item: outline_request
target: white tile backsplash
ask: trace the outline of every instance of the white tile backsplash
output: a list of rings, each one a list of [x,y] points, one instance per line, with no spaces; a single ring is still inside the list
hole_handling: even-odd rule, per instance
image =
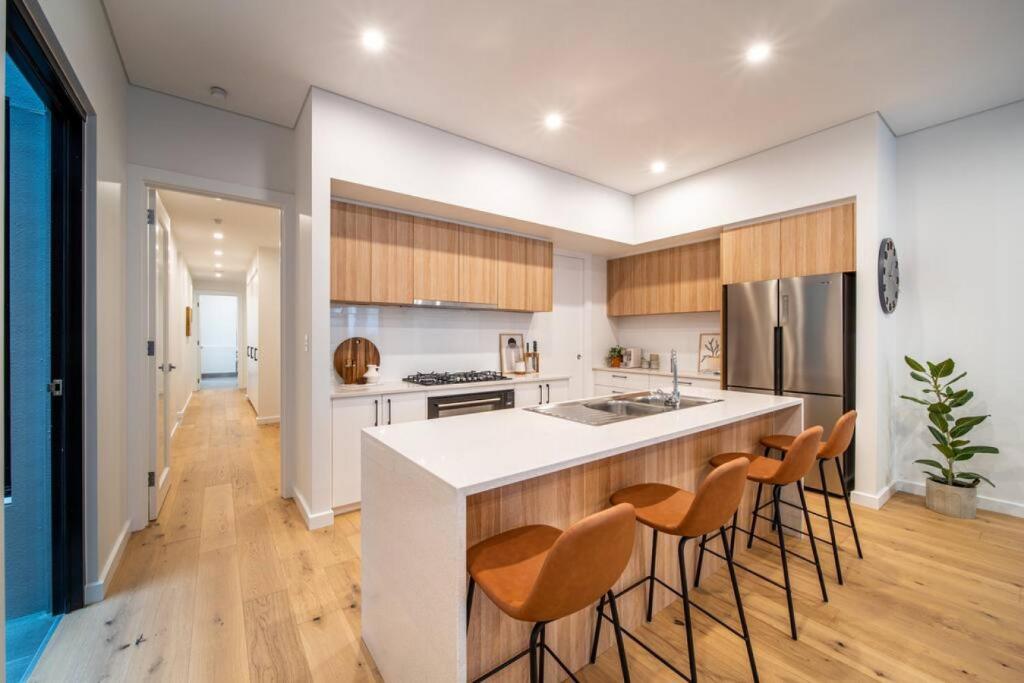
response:
[[[720,315],[717,311],[708,313],[688,313],[621,317],[612,319],[617,343],[624,347],[636,347],[644,349],[646,353],[660,353],[661,368],[668,368],[670,350],[674,348],[678,352],[680,371],[697,372],[699,335],[704,332],[720,332]],[[604,362],[602,356],[599,361]]]

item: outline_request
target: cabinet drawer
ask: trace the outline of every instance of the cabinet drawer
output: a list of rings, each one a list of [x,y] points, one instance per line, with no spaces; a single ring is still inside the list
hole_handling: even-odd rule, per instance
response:
[[[645,390],[649,388],[649,377],[643,374],[623,372],[619,372],[612,370],[602,370],[594,372],[594,381],[595,385],[602,385],[614,387],[619,389],[634,390]]]
[[[599,385],[595,384],[594,389],[594,396],[604,396],[628,393],[629,390],[603,385]]]

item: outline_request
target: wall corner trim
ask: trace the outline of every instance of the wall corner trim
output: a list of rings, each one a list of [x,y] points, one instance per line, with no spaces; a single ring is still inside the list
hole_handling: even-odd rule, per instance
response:
[[[850,496],[852,503],[876,510],[881,509],[897,490],[897,482],[892,482],[873,495],[871,494],[859,491],[853,491]]]
[[[310,511],[305,499],[298,490],[293,490],[293,497],[301,515],[306,524],[308,530],[312,531],[321,528],[332,526],[334,522],[334,511],[330,509],[320,512],[314,513]]]
[[[84,601],[86,605],[97,603],[104,599],[107,590],[122,560],[131,533],[130,520],[126,520],[115,544],[108,556],[98,580],[86,584],[84,594]]]

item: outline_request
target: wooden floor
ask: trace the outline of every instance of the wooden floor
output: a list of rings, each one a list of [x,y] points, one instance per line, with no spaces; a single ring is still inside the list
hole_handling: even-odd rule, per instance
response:
[[[359,639],[359,513],[337,517],[333,528],[308,533],[292,503],[278,497],[278,429],[257,425],[240,392],[226,390],[197,393],[174,440],[171,492],[158,522],[132,537],[106,601],[65,617],[31,679],[41,681],[228,681],[381,680]],[[975,521],[950,520],[926,511],[920,498],[897,494],[881,512],[856,508],[866,559],[856,560],[848,532],[843,532],[845,587],[836,585],[828,556],[830,603],[822,604],[812,568],[793,560],[800,641],[789,639],[784,594],[747,573],[739,575],[762,680],[1024,681],[1024,520],[984,513]],[[698,670],[703,681],[750,680],[743,643],[699,613],[695,618]],[[639,635],[686,669],[679,603],[661,612]],[[692,593],[695,600],[724,617],[735,617],[727,575],[719,571]],[[637,647],[629,645],[633,681],[678,680]],[[579,675],[582,681],[618,681],[618,664],[613,649]],[[774,548],[756,544],[748,562],[762,572],[782,577]]]

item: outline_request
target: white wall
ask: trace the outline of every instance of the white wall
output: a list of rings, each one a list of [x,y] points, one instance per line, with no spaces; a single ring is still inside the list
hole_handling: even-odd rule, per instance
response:
[[[920,385],[909,378],[901,360],[903,354],[934,361],[952,357],[961,371],[970,373],[961,383],[977,395],[961,414],[992,414],[988,421],[968,435],[976,443],[1000,447],[1001,455],[980,455],[963,465],[992,479],[997,487],[981,486],[978,495],[1012,504],[985,503],[1019,515],[1024,514],[1024,395],[1020,390],[1019,346],[1024,334],[1021,298],[1020,260],[1024,243],[1024,103],[1016,103],[896,139],[897,217],[906,228],[896,245],[901,267],[900,342],[895,345],[891,395],[914,392]],[[911,482],[923,482],[922,467],[912,464],[916,458],[935,458],[918,406],[894,398],[893,445],[897,476]]]
[[[280,291],[280,250],[260,247],[257,251],[259,295],[258,294],[259,356],[260,375],[259,380],[259,395],[260,417],[267,419],[280,417],[281,360]]]
[[[290,193],[293,189],[292,130],[279,126],[135,86],[127,88],[129,158],[133,164],[203,176],[209,178]]]
[[[86,312],[95,328],[95,337],[87,342],[87,358],[95,357],[95,378],[87,383],[87,416],[95,409],[96,423],[86,425],[86,581],[96,587],[113,568],[120,542],[126,535],[128,515],[126,467],[126,398],[129,394],[125,371],[125,255],[124,188],[126,176],[126,79],[100,2],[40,0],[39,4],[94,113],[96,189],[86,188],[86,197],[95,197],[95,204],[87,210],[95,215],[95,235],[86,248],[86,278],[95,282],[95,298],[87,288]],[[96,590],[89,586],[86,599],[95,598]]]
[[[660,353],[660,369],[669,370],[670,350],[677,349],[680,373],[696,373],[698,369],[699,338],[701,333],[720,332],[720,315],[717,311],[708,313],[690,313],[618,317],[611,320],[617,345],[641,348],[648,352]],[[598,357],[599,365],[604,365],[604,355]]]
[[[241,359],[238,355],[238,343],[239,331],[237,327],[239,302],[237,297],[225,295],[205,295],[199,297],[200,305],[196,309],[195,321],[199,323],[196,327],[196,333],[201,341],[199,376],[212,375],[237,374],[239,363]],[[200,308],[205,315],[197,315]]]
[[[246,319],[246,288],[244,283],[226,282],[215,280],[195,280],[194,285],[194,297],[197,305],[200,296],[209,294],[234,296],[237,302],[236,321],[236,335],[238,367],[238,387],[242,389],[246,388],[246,349],[248,345]],[[202,342],[203,311],[201,306],[194,305],[198,321],[196,327],[200,335],[197,341]]]
[[[857,200],[857,389],[858,427],[855,486],[861,502],[872,504],[879,502],[892,478],[889,454],[890,370],[889,343],[895,339],[895,324],[883,317],[877,304],[875,280],[877,247],[880,237],[893,234],[890,186],[892,137],[881,118],[872,114],[636,196],[636,241],[644,241],[755,220],[762,217],[852,197]]]

